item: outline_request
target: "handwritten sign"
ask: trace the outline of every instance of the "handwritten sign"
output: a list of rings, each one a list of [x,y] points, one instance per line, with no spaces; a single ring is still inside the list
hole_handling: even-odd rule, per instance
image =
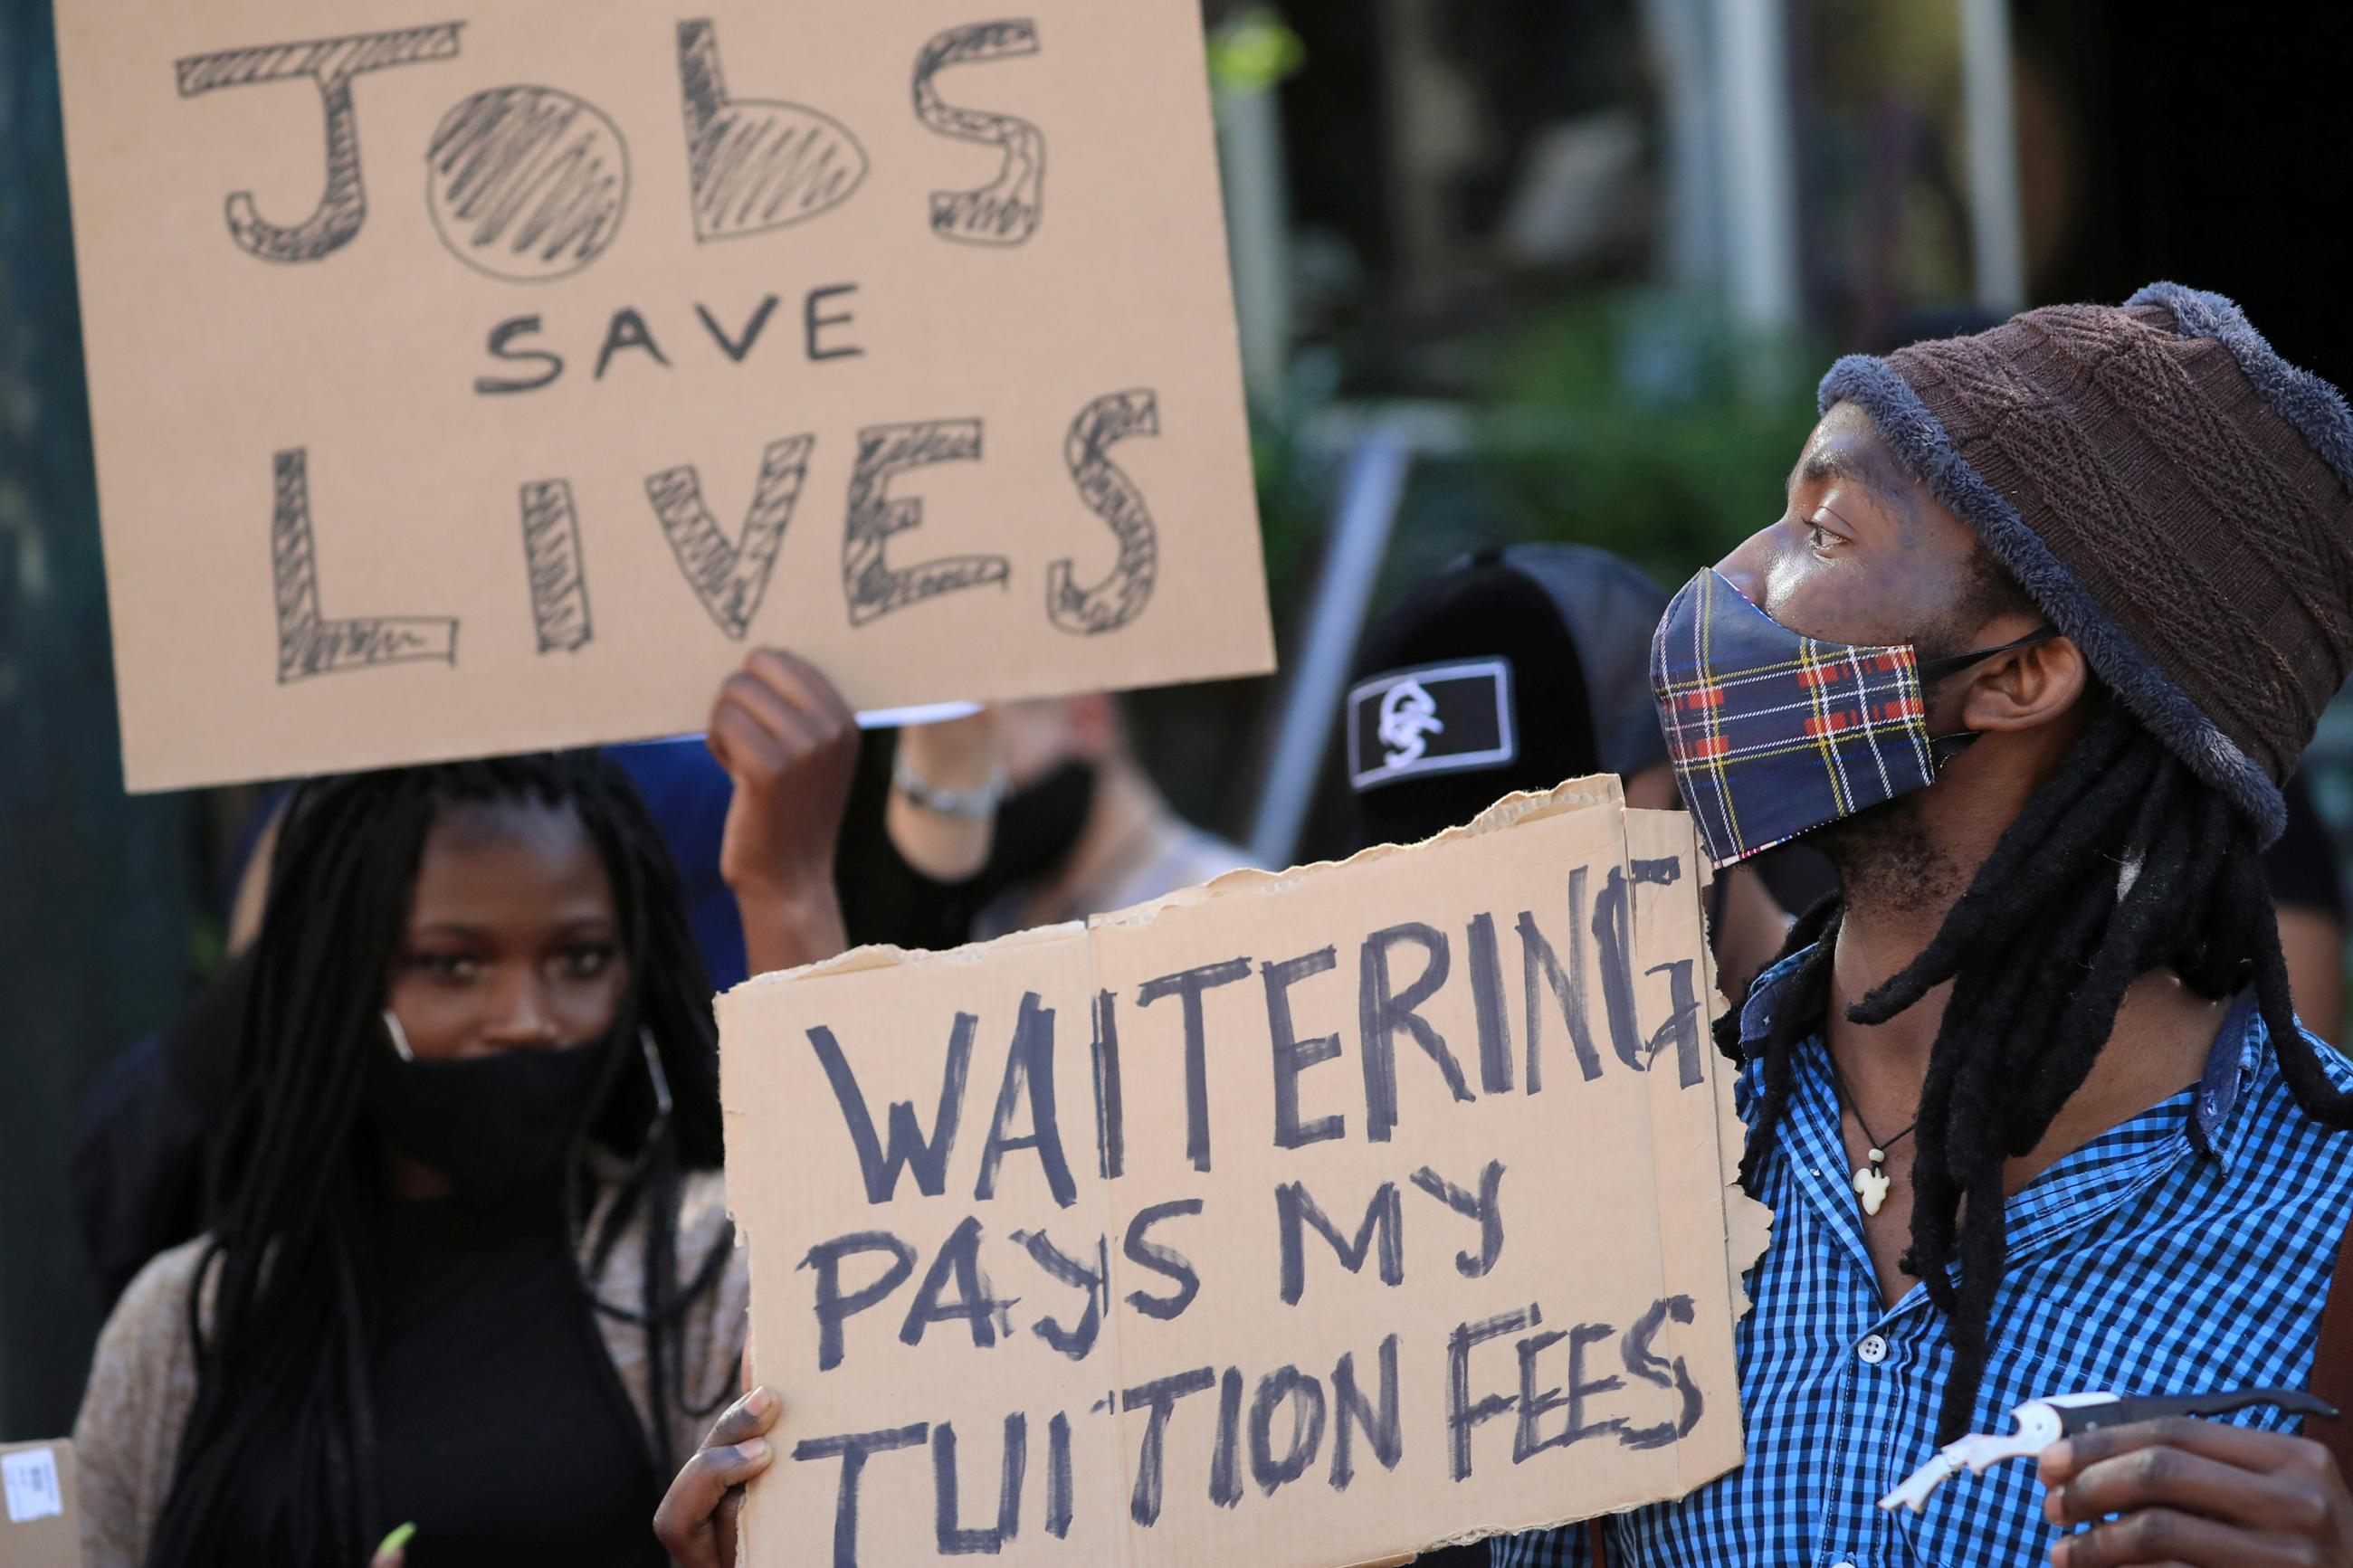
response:
[[[1195,0],[1027,0],[1010,16],[956,0],[369,0],[324,12],[294,0],[77,0],[58,21],[127,781],[142,790],[696,730],[723,674],[755,643],[789,645],[819,661],[864,709],[1259,673],[1272,662]]]
[[[870,952],[741,986],[720,1002],[731,1198],[751,1248],[754,1369],[786,1408],[779,1463],[750,1489],[744,1532],[752,1568],[805,1562],[828,1541],[836,1568],[991,1552],[1038,1563],[1341,1565],[1374,1562],[1440,1541],[1545,1525],[1682,1494],[1738,1463],[1742,1447],[1732,1335],[1742,1269],[1762,1246],[1762,1211],[1727,1186],[1740,1147],[1723,1068],[1710,1045],[1699,858],[1686,816],[1623,810],[1611,779],[1504,803],[1474,831],[1281,878],[1248,872],[1153,907],[941,956]]]

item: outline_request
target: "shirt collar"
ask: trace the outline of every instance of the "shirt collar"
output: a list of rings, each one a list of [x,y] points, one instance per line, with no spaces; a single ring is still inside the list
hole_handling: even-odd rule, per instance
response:
[[[2190,1108],[2188,1132],[2194,1145],[2229,1169],[2235,1142],[2233,1114],[2246,1086],[2258,1072],[2269,1037],[2252,986],[2236,996],[2215,1037]],[[1815,951],[1817,943],[1786,956],[1760,973],[1751,986],[1741,1007],[1740,1045],[1745,1064],[1757,1061],[1798,970]]]

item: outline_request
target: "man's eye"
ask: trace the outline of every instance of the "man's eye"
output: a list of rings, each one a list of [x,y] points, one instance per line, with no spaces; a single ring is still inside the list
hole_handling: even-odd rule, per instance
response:
[[[1811,522],[1808,525],[1810,532],[1810,543],[1812,549],[1824,550],[1834,548],[1838,543],[1843,542],[1840,536],[1830,531],[1818,522]]]

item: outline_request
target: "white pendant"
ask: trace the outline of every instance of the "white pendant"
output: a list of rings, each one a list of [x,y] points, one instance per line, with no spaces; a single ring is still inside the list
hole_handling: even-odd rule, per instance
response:
[[[1873,1165],[1856,1169],[1852,1176],[1852,1185],[1867,1215],[1874,1215],[1880,1211],[1890,1188],[1890,1180]]]

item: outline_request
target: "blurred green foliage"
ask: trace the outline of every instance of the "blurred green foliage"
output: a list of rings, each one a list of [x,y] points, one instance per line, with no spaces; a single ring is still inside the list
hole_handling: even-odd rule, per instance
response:
[[[1716,322],[1672,299],[1641,293],[1589,295],[1525,317],[1492,344],[1493,412],[1484,422],[1483,468],[1492,476],[1500,522],[1517,539],[1565,539],[1609,549],[1644,566],[1665,585],[1677,584],[1779,514],[1786,477],[1815,417],[1809,377],[1787,376],[1788,384],[1763,397],[1739,391],[1735,344]],[[1793,366],[1810,365],[1814,357],[1787,345],[1751,345],[1748,351]]]

